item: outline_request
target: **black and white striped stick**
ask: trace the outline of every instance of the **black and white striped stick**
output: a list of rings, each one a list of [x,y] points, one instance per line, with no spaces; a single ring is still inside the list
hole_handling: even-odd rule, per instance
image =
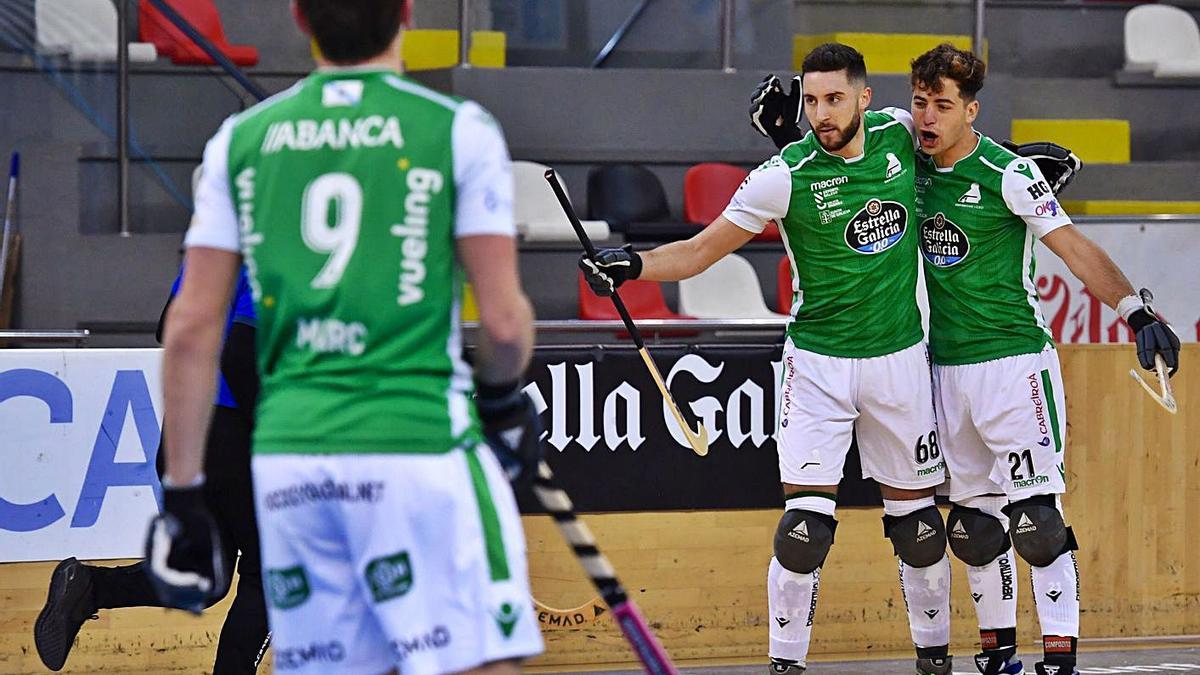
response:
[[[533,483],[534,494],[554,521],[615,618],[629,644],[649,675],[676,675],[677,671],[643,616],[617,579],[612,565],[600,551],[592,534],[585,524],[578,519],[572,501],[564,490],[555,484],[553,474],[547,463],[542,461]]]

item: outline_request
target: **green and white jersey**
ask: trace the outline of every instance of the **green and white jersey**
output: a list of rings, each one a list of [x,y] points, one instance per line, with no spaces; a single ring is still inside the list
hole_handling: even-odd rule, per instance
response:
[[[511,165],[502,134],[494,119],[476,104],[441,95],[391,71],[358,69],[319,70],[286,91],[226,121],[204,151],[204,167],[186,245],[242,252],[258,313],[257,348],[262,381],[254,443],[255,453],[441,453],[480,435],[471,399],[471,371],[461,359],[459,309],[462,275],[456,259],[455,238],[478,235],[514,236]]]
[[[917,195],[921,241],[930,310],[930,346],[934,362],[943,365],[971,364],[1015,355],[1039,352],[1053,341],[1040,307],[1035,284],[1034,241],[1059,227],[1071,224],[1035,163],[1015,154],[980,134],[976,150],[950,167],[938,168],[929,157],[921,154],[918,161]]]
[[[863,155],[848,159],[826,152],[811,131],[750,173],[722,215],[749,232],[761,232],[767,221],[776,220],[792,265],[794,300],[788,335],[797,348],[833,357],[869,358],[897,352],[918,343],[924,337],[915,293],[918,271],[917,232],[911,232],[915,219],[915,158],[911,116],[904,110],[891,108],[864,113],[865,143]]]

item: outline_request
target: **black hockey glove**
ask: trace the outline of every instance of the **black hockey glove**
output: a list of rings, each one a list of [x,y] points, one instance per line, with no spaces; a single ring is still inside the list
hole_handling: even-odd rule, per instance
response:
[[[758,85],[752,95],[749,112],[751,124],[756,131],[772,140],[779,149],[802,138],[803,134],[799,125],[802,113],[801,98],[801,80],[798,76],[793,78],[789,94],[784,94],[781,80],[777,76],[768,75]]]
[[[1076,173],[1083,167],[1081,160],[1070,150],[1051,142],[1038,142],[1018,145],[1011,141],[1006,140],[1001,145],[1019,155],[1035,162],[1049,185],[1056,196],[1071,183]]]
[[[1139,294],[1143,305],[1128,315],[1127,322],[1135,334],[1138,359],[1141,366],[1147,370],[1155,370],[1155,354],[1161,355],[1169,370],[1168,375],[1173,376],[1179,367],[1180,340],[1171,328],[1154,311],[1150,304],[1154,296],[1146,289],[1142,289]]]
[[[203,485],[184,488],[164,487],[163,512],[151,521],[146,546],[147,574],[160,600],[165,606],[189,611],[197,614],[225,595],[228,586],[224,554],[217,527],[204,501]]]
[[[595,294],[602,297],[611,296],[616,288],[622,285],[626,280],[639,278],[642,268],[641,256],[631,250],[630,245],[619,248],[608,248],[598,250],[594,259],[585,254],[581,255],[578,265],[583,272],[586,280]]]
[[[543,429],[539,415],[532,401],[522,389],[519,380],[503,385],[492,385],[476,382],[476,405],[483,427],[485,438],[500,462],[510,482],[516,485],[526,484],[532,479],[542,458],[542,448],[540,437]]]

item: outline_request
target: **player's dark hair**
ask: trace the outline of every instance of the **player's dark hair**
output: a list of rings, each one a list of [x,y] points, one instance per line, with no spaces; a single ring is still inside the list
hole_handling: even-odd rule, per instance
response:
[[[339,64],[350,64],[367,60],[384,52],[393,42],[402,24],[407,18],[408,0],[297,0],[298,5],[323,56],[330,61]]]
[[[801,70],[801,76],[810,72],[835,72],[845,70],[849,81],[857,83],[866,83],[866,67],[863,55],[851,46],[840,43],[824,43],[813,49],[803,60]]]
[[[959,49],[948,43],[944,43],[919,56],[911,62],[911,83],[914,88],[920,86],[936,94],[943,90],[941,78],[952,80],[957,84],[961,98],[966,102],[972,101],[983,86],[986,73],[986,64],[972,52]]]

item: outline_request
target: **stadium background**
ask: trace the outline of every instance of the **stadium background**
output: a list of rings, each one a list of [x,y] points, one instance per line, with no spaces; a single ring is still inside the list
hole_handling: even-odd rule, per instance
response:
[[[204,143],[224,117],[253,103],[254,98],[216,67],[178,65],[165,58],[130,65],[128,111],[130,146],[128,220],[119,217],[118,72],[111,59],[64,54],[39,42],[39,4],[71,26],[67,0],[0,0],[0,150],[21,151],[23,159],[17,216],[22,236],[12,304],[0,306],[0,321],[19,329],[89,329],[88,355],[24,338],[0,354],[0,498],[23,505],[55,493],[65,516],[36,530],[22,532],[8,510],[0,524],[0,673],[40,672],[29,629],[44,598],[50,564],[36,563],[91,549],[96,557],[133,556],[152,500],[148,485],[99,489],[88,468],[102,448],[114,465],[144,463],[156,442],[161,415],[155,353],[99,350],[149,347],[189,215],[190,179]],[[478,0],[467,3],[471,29],[495,32],[478,39],[474,67],[456,67],[458,48],[440,31],[410,41],[409,61],[434,66],[413,76],[443,91],[476,99],[495,113],[505,130],[514,159],[541,162],[559,170],[580,214],[591,212],[588,173],[622,162],[646,166],[663,187],[671,232],[684,232],[684,174],[701,161],[751,168],[771,152],[745,121],[747,96],[764,73],[791,74],[796,53],[812,40],[838,36],[866,52],[877,105],[907,105],[908,76],[879,72],[939,40],[897,34],[971,37],[977,3],[961,1],[808,2],[735,0],[731,4],[729,72],[722,70],[722,10],[719,0]],[[561,436],[549,454],[629,588],[676,658],[725,663],[760,661],[767,631],[763,576],[777,514],[772,442],[753,437],[753,417],[771,433],[771,361],[777,358],[778,329],[736,333],[706,329],[656,336],[664,373],[690,352],[727,369],[709,388],[684,372],[677,395],[684,406],[715,395],[726,437],[705,460],[693,457],[666,432],[653,386],[612,329],[541,335],[560,350],[542,352],[531,374],[550,408],[563,401]],[[1200,323],[1193,261],[1200,241],[1200,143],[1199,78],[1159,79],[1125,69],[1124,17],[1139,2],[987,2],[985,29],[990,70],[977,129],[1006,138],[1033,119],[1031,133],[1062,134],[1088,164],[1063,198],[1072,213],[1112,215],[1079,220],[1086,231],[1106,245],[1136,283],[1154,287],[1185,342],[1196,342]],[[1181,414],[1170,418],[1129,381],[1130,347],[1101,344],[1128,340],[1122,329],[1066,272],[1044,257],[1042,298],[1061,342],[1070,418],[1067,504],[1081,542],[1085,636],[1149,638],[1200,634],[1200,583],[1196,531],[1200,516],[1194,380],[1186,372],[1176,383]],[[881,655],[908,649],[903,607],[877,509],[842,508],[838,540],[825,571],[814,656]],[[223,605],[200,620],[150,609],[107,612],[86,626],[69,663],[70,672],[200,672],[210,661]],[[549,653],[536,663],[563,669],[626,663],[630,657],[615,627],[592,604],[595,595],[546,518],[526,517],[535,595],[545,606],[580,610],[544,617]],[[282,0],[214,0],[230,43],[257,47],[259,62],[245,71],[265,91],[279,91],[311,68],[310,54]],[[523,243],[520,265],[541,319],[570,320],[579,317],[574,241]],[[602,436],[603,399],[623,382],[640,392],[645,443],[588,447],[582,417]],[[45,409],[10,374],[37,368],[64,381],[74,400],[73,419],[47,426]],[[777,305],[778,242],[754,242],[745,249],[770,308]],[[416,29],[454,32],[460,23],[459,3],[417,0]],[[955,565],[955,648],[973,645],[974,618],[960,566]],[[600,69],[588,66],[630,16],[637,16]],[[1026,591],[1022,594],[1021,641],[1031,645],[1036,625]],[[594,398],[580,394],[587,363],[597,363]],[[139,35],[138,3],[116,0],[128,10],[131,40]],[[854,483],[842,495],[870,503],[870,487]],[[678,288],[664,284],[666,303],[678,308]],[[739,445],[729,435],[732,417],[746,434]],[[748,380],[763,392],[758,407],[743,386]],[[77,515],[90,502],[94,523]],[[1200,351],[1188,344],[1184,368]],[[1066,129],[1035,120],[1068,120]]]

